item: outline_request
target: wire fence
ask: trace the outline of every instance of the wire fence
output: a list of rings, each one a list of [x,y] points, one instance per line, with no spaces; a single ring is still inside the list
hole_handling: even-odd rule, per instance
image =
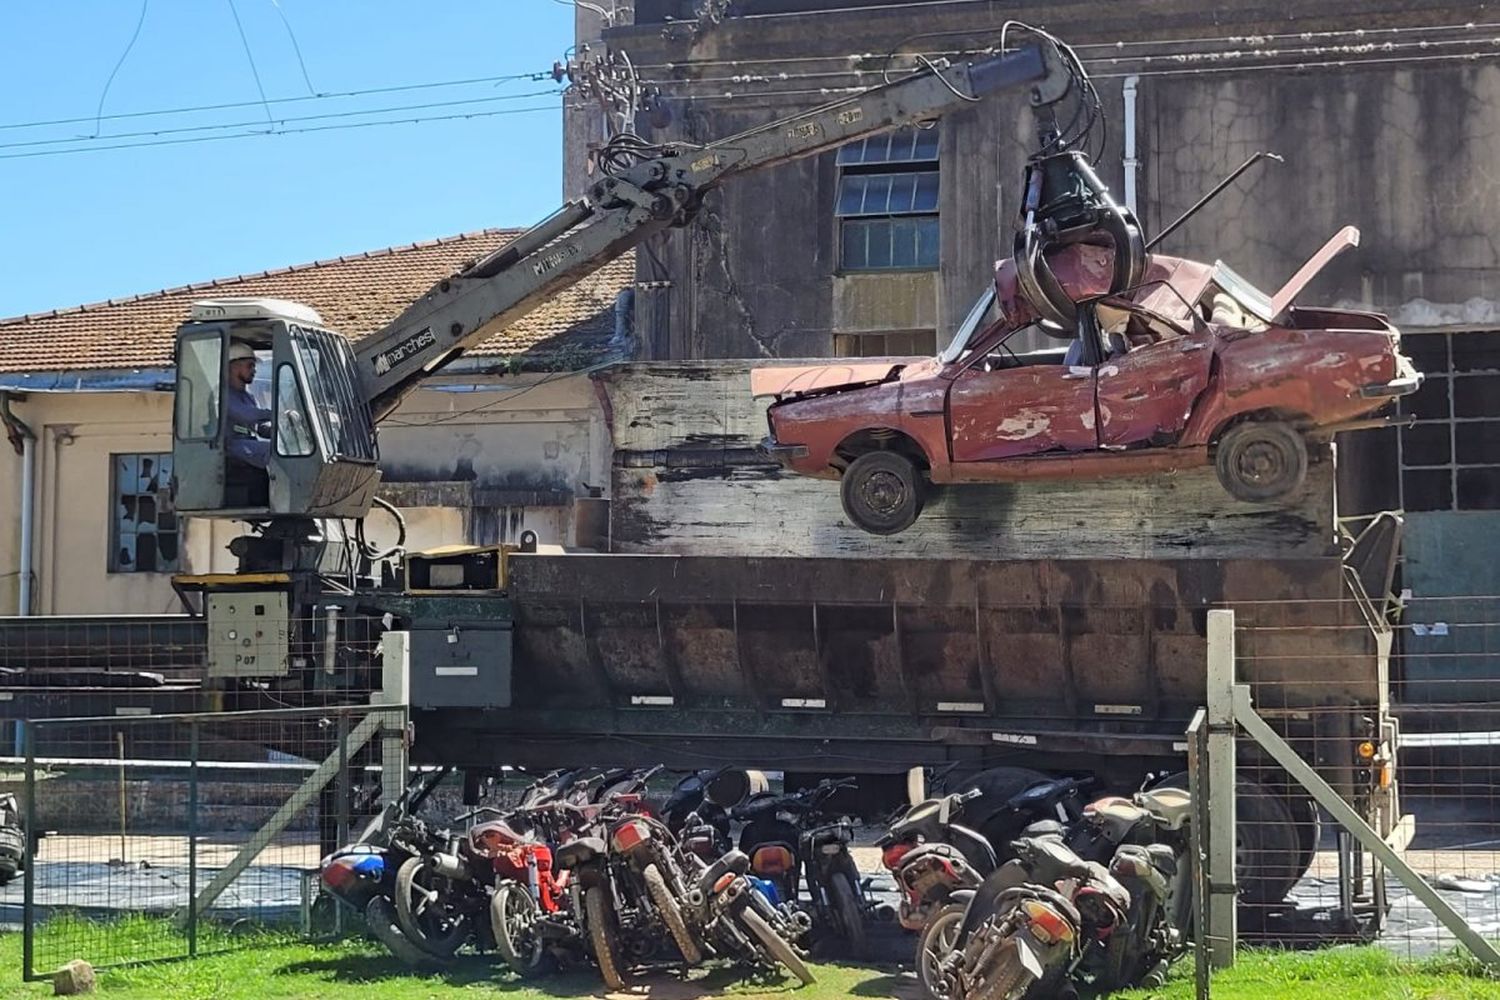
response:
[[[381,733],[404,730],[404,707],[343,706],[306,709],[184,715],[36,720],[26,724],[24,756],[10,759],[0,791],[19,791],[32,848],[22,878],[0,888],[0,920],[23,924],[25,976],[33,979],[80,957],[99,967],[197,955],[244,945],[247,929],[272,927],[311,928],[319,858],[349,839],[352,825],[378,808],[381,792]],[[252,841],[264,847],[246,859]]]
[[[1235,607],[1234,664],[1237,682],[1248,686],[1256,713],[1389,844],[1405,849],[1404,859],[1473,929],[1492,939],[1500,928],[1500,756],[1491,709],[1500,704],[1500,598],[1425,599],[1408,597],[1387,607],[1356,600],[1269,602]],[[1310,789],[1274,760],[1263,741],[1247,738],[1243,718],[1237,718],[1237,883],[1240,889],[1240,934],[1291,947],[1312,947],[1340,941],[1375,941],[1408,959],[1450,951],[1462,942],[1441,919],[1315,800]]]

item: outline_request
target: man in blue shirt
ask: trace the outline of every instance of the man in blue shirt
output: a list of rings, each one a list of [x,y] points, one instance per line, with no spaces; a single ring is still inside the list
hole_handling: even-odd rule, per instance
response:
[[[260,406],[248,390],[254,380],[256,369],[255,351],[248,345],[235,340],[230,347],[228,366],[228,390],[226,394],[229,428],[227,451],[231,458],[260,469],[266,469],[268,458],[271,411]]]

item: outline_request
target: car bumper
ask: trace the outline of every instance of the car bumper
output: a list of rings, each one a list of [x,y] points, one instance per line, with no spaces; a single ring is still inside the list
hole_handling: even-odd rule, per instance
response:
[[[791,468],[795,460],[807,458],[809,451],[806,445],[779,443],[773,436],[767,436],[756,449],[759,454],[776,462],[785,468]]]
[[[1360,395],[1365,398],[1394,398],[1411,394],[1419,390],[1424,378],[1423,374],[1414,370],[1409,362],[1403,357],[1398,360],[1396,377],[1386,382],[1367,384],[1360,387]]]

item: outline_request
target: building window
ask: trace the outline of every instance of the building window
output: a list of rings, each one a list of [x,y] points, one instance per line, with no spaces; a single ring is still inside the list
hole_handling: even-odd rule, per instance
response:
[[[178,520],[171,504],[169,486],[172,470],[172,455],[168,453],[118,454],[113,456],[112,493],[114,503],[110,572],[174,572],[179,568],[180,552]]]
[[[936,355],[936,334],[931,330],[874,333],[834,334],[834,352],[836,357],[930,357]]]
[[[1403,349],[1426,378],[1419,392],[1400,400],[1400,413],[1416,418],[1414,424],[1399,433],[1401,505],[1407,511],[1463,510],[1500,510],[1500,332],[1451,333],[1409,334],[1403,338]]]
[[[840,226],[841,268],[845,271],[906,270],[935,270],[939,261],[939,168],[938,132],[935,127],[906,129],[849,143],[838,151],[839,183],[836,211]]]

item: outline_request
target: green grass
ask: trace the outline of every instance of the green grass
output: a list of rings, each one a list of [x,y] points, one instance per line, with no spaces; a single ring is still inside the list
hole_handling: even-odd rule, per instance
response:
[[[318,946],[266,931],[236,935],[205,929],[200,939],[201,947],[230,949],[191,961],[162,962],[99,972],[99,994],[109,1000],[367,1000],[476,1000],[503,997],[512,1000],[589,997],[601,992],[597,978],[586,970],[545,980],[535,986],[520,983],[495,960],[465,957],[439,976],[414,974],[373,942],[353,939]],[[1244,952],[1235,968],[1214,977],[1213,998],[1221,1000],[1500,1000],[1500,983],[1481,977],[1474,961],[1453,957],[1409,964],[1378,948],[1340,948],[1298,953]],[[818,965],[816,985],[801,990],[788,980],[745,981],[739,971],[721,968],[695,971],[687,983],[668,975],[653,977],[652,1000],[681,1000],[701,996],[722,996],[735,1000],[763,997],[781,1000],[833,1000],[842,997],[910,999],[919,996],[911,978],[875,968]],[[22,1000],[51,996],[50,983],[21,983],[21,939],[19,934],[0,935],[0,998]],[[1121,1000],[1186,1000],[1194,996],[1190,962],[1182,962],[1165,988],[1119,995]],[[158,920],[127,919],[117,940],[137,940],[158,949],[167,933]],[[58,943],[86,929],[71,921],[57,920],[44,930],[52,935],[47,954],[58,954]]]

